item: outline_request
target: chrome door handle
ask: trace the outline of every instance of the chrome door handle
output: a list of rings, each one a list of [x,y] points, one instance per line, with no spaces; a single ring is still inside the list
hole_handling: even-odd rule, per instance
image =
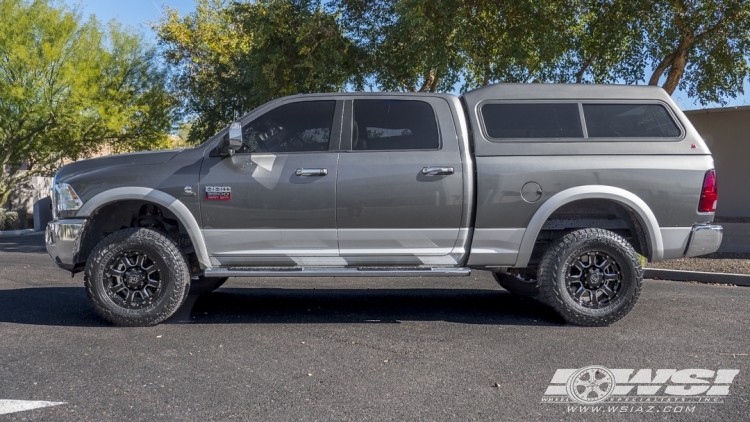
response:
[[[448,175],[454,173],[454,167],[430,167],[423,167],[421,171],[422,175]]]
[[[295,174],[298,176],[325,176],[328,174],[328,170],[324,168],[306,169],[308,168],[300,168],[296,170]]]

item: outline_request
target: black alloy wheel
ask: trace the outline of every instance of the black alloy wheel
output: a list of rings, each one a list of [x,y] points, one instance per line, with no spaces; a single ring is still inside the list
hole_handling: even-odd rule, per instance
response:
[[[163,271],[153,258],[149,257],[147,252],[140,250],[126,250],[117,255],[113,256],[107,266],[106,274],[107,280],[104,285],[108,297],[116,304],[127,309],[141,309],[159,298],[162,292],[162,277]]]
[[[621,290],[622,284],[622,273],[621,266],[615,258],[599,250],[592,250],[579,255],[573,263],[568,267],[566,280],[568,294],[582,306],[595,309],[605,306],[613,301]]]

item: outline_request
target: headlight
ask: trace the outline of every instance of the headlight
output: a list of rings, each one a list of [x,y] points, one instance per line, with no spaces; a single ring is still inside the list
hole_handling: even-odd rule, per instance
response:
[[[52,189],[52,193],[51,197],[53,204],[53,210],[55,217],[68,211],[76,211],[84,204],[70,185],[66,183],[55,183]]]

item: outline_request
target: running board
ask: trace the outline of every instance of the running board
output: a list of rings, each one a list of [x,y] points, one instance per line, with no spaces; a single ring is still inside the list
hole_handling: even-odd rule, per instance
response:
[[[349,268],[317,267],[268,267],[262,268],[242,267],[223,269],[208,269],[203,273],[207,277],[405,277],[428,276],[432,277],[443,276],[468,276],[472,271],[468,268],[462,267],[458,268],[452,267],[371,267]]]

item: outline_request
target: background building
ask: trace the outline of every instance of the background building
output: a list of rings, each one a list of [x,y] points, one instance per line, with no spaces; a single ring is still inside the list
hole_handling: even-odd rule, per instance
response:
[[[719,191],[719,198],[717,210],[717,217],[750,217],[750,105],[739,107],[716,108],[686,111],[684,112],[701,135],[711,150],[715,161]]]

